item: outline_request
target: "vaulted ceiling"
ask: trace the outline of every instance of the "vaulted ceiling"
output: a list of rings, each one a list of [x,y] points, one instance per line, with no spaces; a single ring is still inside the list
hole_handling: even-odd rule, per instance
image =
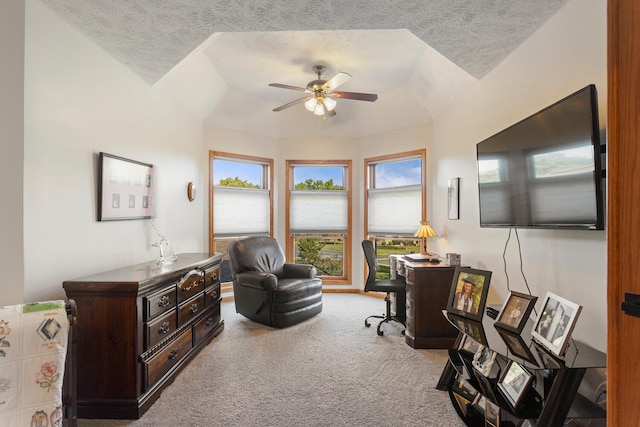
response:
[[[569,0],[326,0],[321,2],[305,0],[170,0],[148,1],[112,0],[41,0],[62,18],[148,83],[158,89],[207,124],[278,137],[358,137],[428,123],[506,57]],[[354,76],[338,90],[375,93],[380,97],[375,103],[338,99],[337,116],[322,121],[299,104],[277,113],[272,109],[301,97],[300,92],[267,86],[274,82],[303,87],[317,76],[312,71],[313,64],[323,64],[328,68],[323,77],[327,79],[340,70]]]

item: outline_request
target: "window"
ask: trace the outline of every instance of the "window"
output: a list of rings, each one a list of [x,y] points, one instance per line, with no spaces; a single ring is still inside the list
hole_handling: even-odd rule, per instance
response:
[[[297,263],[307,263],[315,266],[324,283],[350,283],[350,255],[351,193],[350,189],[351,173],[351,160],[345,161],[287,161],[287,180],[288,184],[287,201],[287,258]]]
[[[425,170],[425,149],[411,152],[365,159],[365,230],[364,235],[375,240],[376,255],[378,259],[378,278],[385,279],[390,277],[389,262],[389,254],[406,254],[420,252],[419,240],[412,237],[426,216],[426,210],[424,194]]]
[[[240,237],[252,235],[273,235],[273,197],[271,189],[273,180],[272,176],[273,160],[213,151],[210,154],[210,180],[213,184],[210,203],[210,251],[226,253],[227,246],[233,241]]]

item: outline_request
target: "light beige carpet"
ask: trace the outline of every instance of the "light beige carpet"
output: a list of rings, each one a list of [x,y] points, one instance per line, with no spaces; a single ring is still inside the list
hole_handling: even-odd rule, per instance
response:
[[[79,420],[79,427],[142,426],[262,426],[424,426],[455,427],[464,425],[455,412],[446,392],[434,389],[448,356],[445,350],[416,350],[406,345],[399,326],[388,324],[383,327],[385,336],[376,335],[375,322],[370,329],[363,326],[367,315],[384,313],[384,300],[364,295],[328,293],[323,295],[323,312],[311,319],[292,327],[280,330],[254,323],[236,313],[233,302],[221,304],[225,328],[179,375],[140,420]]]

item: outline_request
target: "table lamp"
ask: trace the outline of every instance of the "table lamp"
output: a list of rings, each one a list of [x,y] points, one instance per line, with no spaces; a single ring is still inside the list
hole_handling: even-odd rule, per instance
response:
[[[427,238],[432,237],[437,237],[437,234],[429,224],[429,221],[421,221],[421,225],[417,231],[415,232],[414,237],[421,237],[420,248],[420,255],[430,255],[427,250]]]

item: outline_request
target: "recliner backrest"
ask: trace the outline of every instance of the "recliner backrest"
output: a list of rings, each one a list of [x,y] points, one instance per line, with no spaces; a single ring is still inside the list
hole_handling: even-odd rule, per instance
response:
[[[282,272],[285,262],[285,255],[276,239],[266,236],[255,236],[239,240],[231,244],[228,249],[230,264],[233,276],[238,273],[249,271],[258,271],[278,275]]]
[[[367,240],[363,240],[362,245],[365,256],[368,266],[369,270],[367,280],[365,284],[365,291],[367,291],[369,286],[375,283],[376,279],[377,267],[377,263],[374,245],[373,241]]]

